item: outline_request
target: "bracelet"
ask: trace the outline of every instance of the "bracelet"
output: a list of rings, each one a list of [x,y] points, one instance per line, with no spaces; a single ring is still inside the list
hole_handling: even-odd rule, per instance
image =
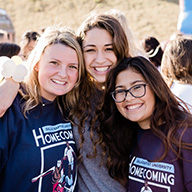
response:
[[[18,82],[22,82],[27,74],[28,71],[26,66],[23,64],[23,60],[18,56],[14,56],[10,58],[5,56],[1,56],[0,59],[0,76],[7,78],[11,78],[15,81]]]

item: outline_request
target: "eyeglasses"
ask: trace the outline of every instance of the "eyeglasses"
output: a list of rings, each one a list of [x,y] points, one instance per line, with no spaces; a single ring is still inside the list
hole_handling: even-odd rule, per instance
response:
[[[112,92],[111,91],[112,98],[113,98],[115,102],[120,103],[126,100],[127,95],[128,91],[132,96],[136,98],[140,98],[144,96],[146,93],[146,86],[149,84],[137,84],[126,90],[124,89],[119,89]]]

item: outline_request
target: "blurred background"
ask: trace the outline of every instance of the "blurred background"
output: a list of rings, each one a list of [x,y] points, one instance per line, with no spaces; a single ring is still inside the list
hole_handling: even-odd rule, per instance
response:
[[[24,32],[30,30],[41,32],[40,31],[44,28],[50,25],[60,24],[69,26],[76,30],[82,22],[91,11],[107,11],[110,9],[118,9],[125,13],[129,22],[129,24],[138,39],[141,39],[145,36],[154,36],[161,41],[167,40],[172,34],[176,32],[177,28],[177,22],[179,14],[179,0],[0,0],[0,8],[4,9],[7,13],[11,19],[14,27],[15,33],[15,41],[16,43],[20,42],[21,37]]]

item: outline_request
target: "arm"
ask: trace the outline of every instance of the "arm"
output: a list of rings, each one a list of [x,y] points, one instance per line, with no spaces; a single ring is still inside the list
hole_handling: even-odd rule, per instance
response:
[[[11,105],[17,94],[19,89],[19,83],[18,83],[11,79],[13,78],[6,78],[8,79],[4,79],[0,84],[0,117],[2,117],[6,111]]]

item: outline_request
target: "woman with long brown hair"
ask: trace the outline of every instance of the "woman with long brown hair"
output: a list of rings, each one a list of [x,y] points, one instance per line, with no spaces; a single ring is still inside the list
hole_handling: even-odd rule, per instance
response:
[[[111,176],[123,183],[128,182],[127,190],[132,192],[139,191],[164,191],[164,190],[177,192],[186,191],[191,191],[192,187],[192,122],[192,116],[180,103],[172,93],[155,66],[146,59],[142,57],[134,57],[132,58],[126,58],[117,66],[110,71],[107,78],[104,100],[100,115],[101,130],[100,135],[106,148],[108,159],[107,165]]]

